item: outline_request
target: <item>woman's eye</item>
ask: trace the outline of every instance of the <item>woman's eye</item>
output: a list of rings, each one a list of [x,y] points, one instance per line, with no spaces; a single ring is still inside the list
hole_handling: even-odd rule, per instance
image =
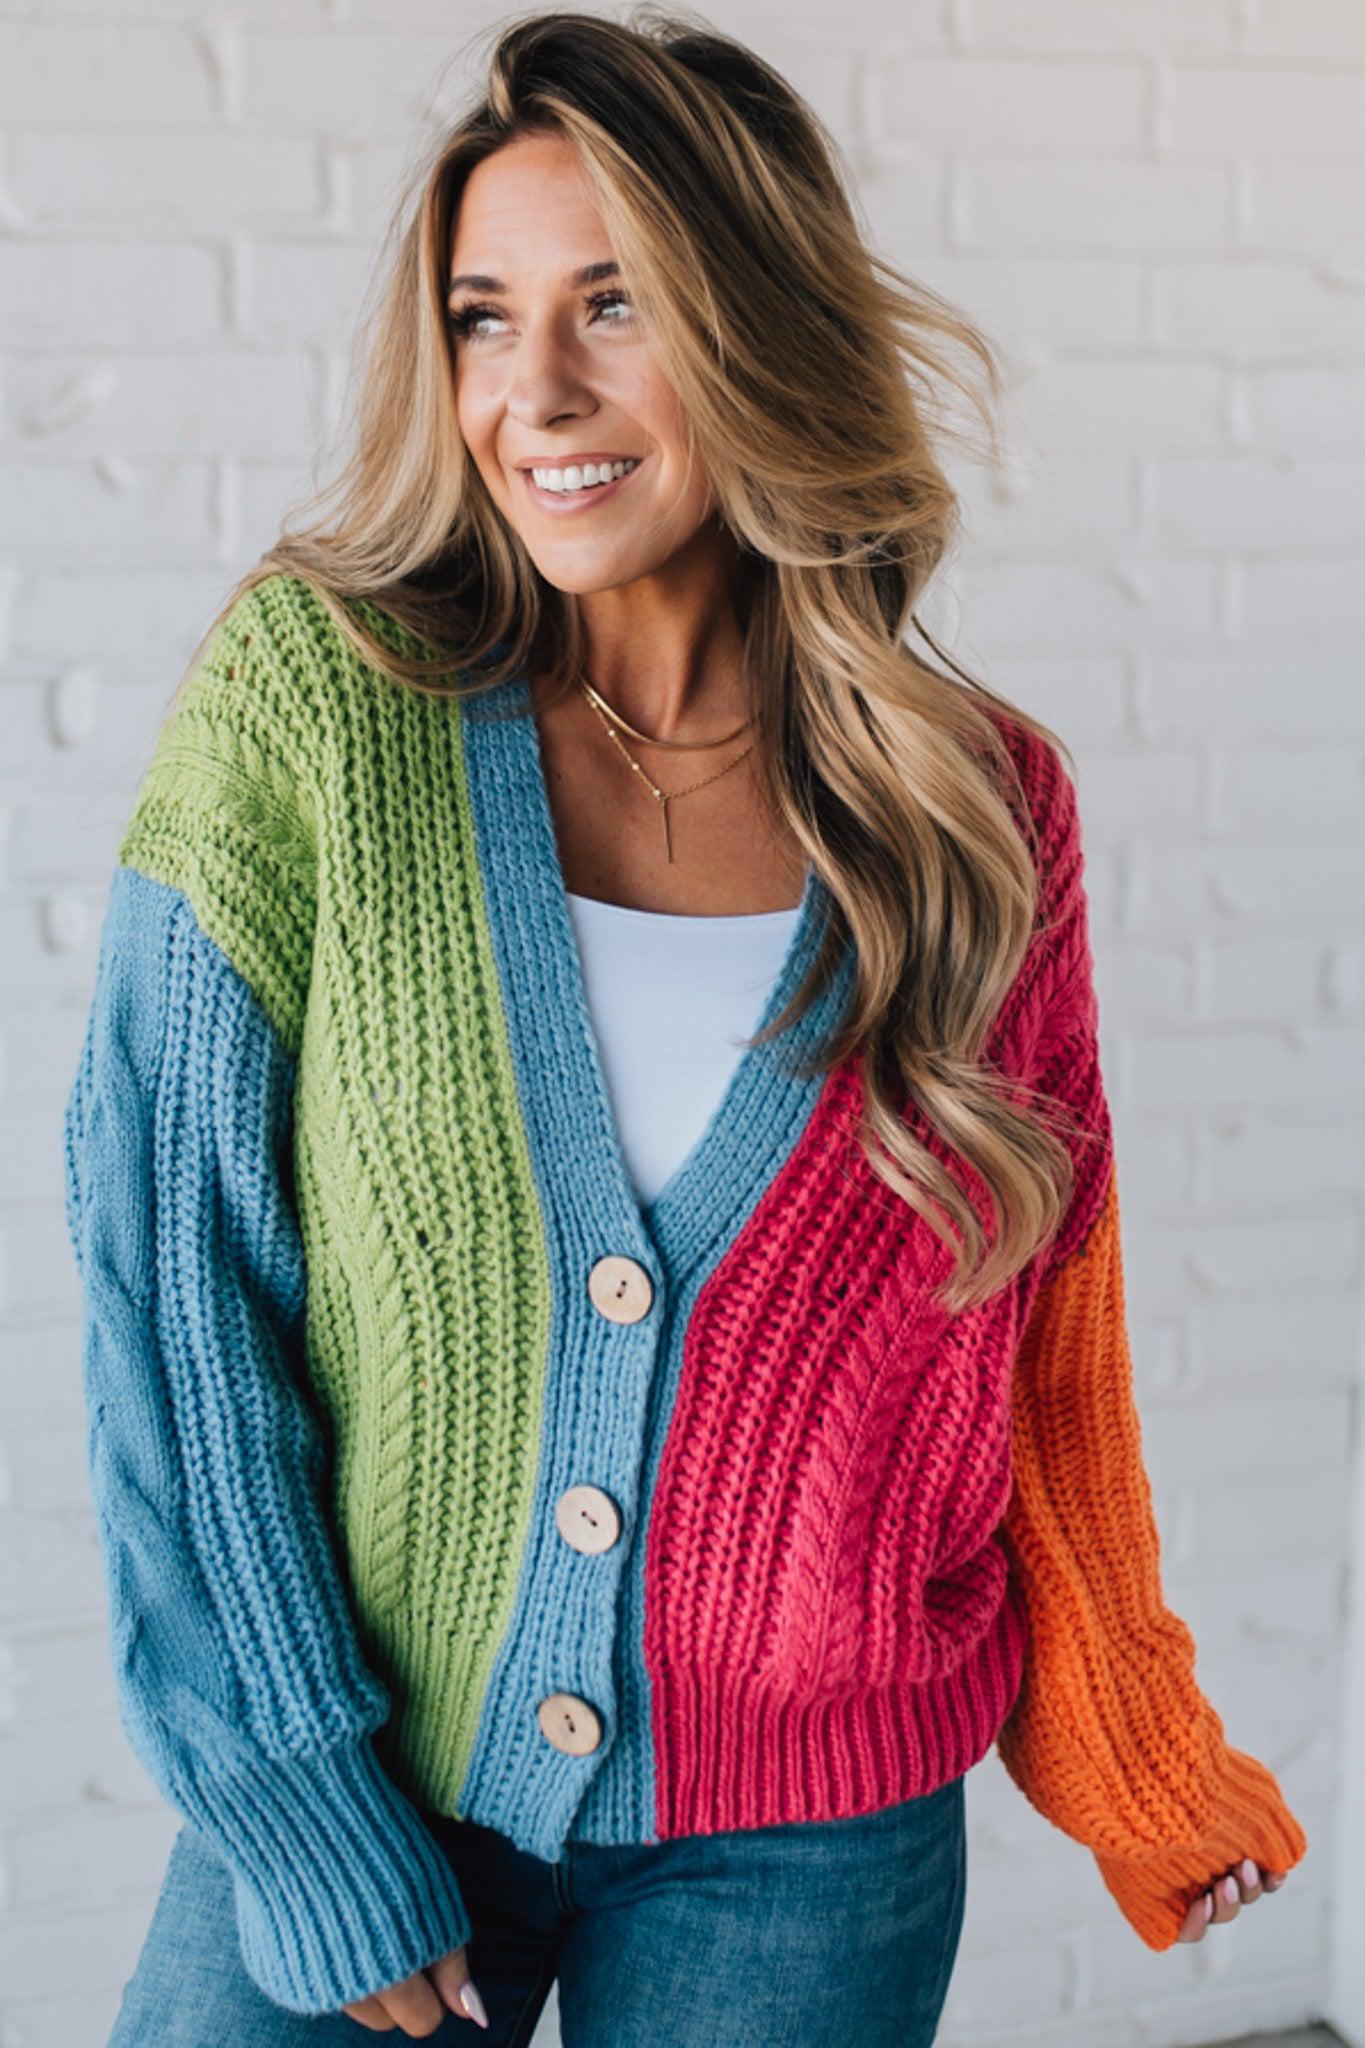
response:
[[[461,338],[470,337],[479,338],[476,331],[478,323],[485,319],[494,319],[498,317],[492,308],[476,305],[472,305],[457,310],[452,308],[450,315],[451,326],[456,335]]]
[[[618,291],[609,291],[595,295],[591,303],[595,308],[599,308],[605,304],[615,304],[626,309],[628,314],[633,314],[630,300],[624,292]]]

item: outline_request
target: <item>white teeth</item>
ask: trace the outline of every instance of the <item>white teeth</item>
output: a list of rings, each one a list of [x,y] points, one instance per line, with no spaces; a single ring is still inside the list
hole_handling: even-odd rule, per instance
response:
[[[531,473],[536,484],[539,488],[563,494],[571,493],[621,477],[638,466],[637,459],[625,459],[610,463],[570,465],[563,468],[534,468]]]

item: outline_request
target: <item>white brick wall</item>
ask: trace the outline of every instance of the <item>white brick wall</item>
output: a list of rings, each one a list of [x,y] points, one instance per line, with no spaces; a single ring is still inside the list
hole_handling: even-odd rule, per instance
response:
[[[1358,652],[1365,621],[1365,11],[1353,0],[873,0],[831,14],[821,0],[753,0],[712,17],[760,46],[812,98],[848,148],[867,220],[885,252],[979,314],[1014,366],[1010,461],[999,479],[957,462],[972,533],[933,600],[962,657],[1059,726],[1080,760],[1103,1012],[1125,1203],[1130,1324],[1171,1601],[1196,1630],[1202,1678],[1235,1740],[1276,1768],[1314,1843],[1286,1891],[1195,1946],[1152,1956],[1119,1919],[1086,1854],[1031,1812],[991,1756],[972,1774],[969,1917],[941,2038],[957,2044],[1187,2044],[1316,2015],[1328,1972],[1359,1309],[1365,1092],[1365,701]],[[0,8],[0,847],[0,945],[7,968],[0,1056],[0,1531],[0,2048],[89,2048],[105,2039],[150,1912],[174,1825],[117,1728],[85,1471],[75,1283],[61,1212],[58,1114],[76,1055],[114,843],[167,693],[228,582],[259,553],[335,427],[349,331],[400,170],[464,82],[452,54],[491,17],[431,0],[122,0],[11,0]]]

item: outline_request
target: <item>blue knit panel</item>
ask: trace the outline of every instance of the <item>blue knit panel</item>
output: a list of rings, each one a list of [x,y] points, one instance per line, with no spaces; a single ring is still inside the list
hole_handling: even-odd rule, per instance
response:
[[[200,927],[183,892],[122,865],[114,872],[85,1038],[65,1111],[66,1215],[85,1296],[83,1355],[91,1481],[106,1575],[115,1670],[124,1731],[156,1784],[234,1872],[245,1966],[267,1996],[294,2011],[319,2015],[399,1980],[469,1938],[466,1911],[449,1865],[416,1810],[378,1767],[369,1738],[389,1714],[389,1693],[363,1661],[320,1500],[326,1445],[302,1387],[305,1262],[290,1190],[292,1064],[252,990]]]
[[[590,1557],[569,1546],[556,1528],[555,1504],[566,1488],[587,1480],[604,1487],[616,1502],[628,1532],[634,1525],[645,1409],[668,1302],[667,1283],[627,1178],[582,992],[525,686],[518,678],[463,706],[467,774],[485,897],[550,1258],[551,1313],[537,1478],[512,1619],[493,1667],[461,1794],[460,1813],[507,1834],[518,1846],[547,1860],[559,1855],[586,1787],[616,1736],[612,1654],[627,1543]],[[651,1312],[636,1325],[613,1325],[593,1306],[586,1281],[592,1265],[604,1252],[623,1253],[649,1269],[656,1290]],[[581,1694],[603,1713],[604,1747],[589,1756],[566,1755],[547,1740],[536,1719],[539,1702],[558,1690]],[[650,1823],[647,1809],[640,1815],[641,1840]]]

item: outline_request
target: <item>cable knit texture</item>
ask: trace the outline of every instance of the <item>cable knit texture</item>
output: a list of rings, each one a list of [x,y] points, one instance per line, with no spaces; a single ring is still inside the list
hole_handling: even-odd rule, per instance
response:
[[[472,1817],[549,1859],[569,1841],[630,1842],[855,1814],[932,1791],[997,1745],[1026,1798],[1092,1853],[1119,1908],[1152,1948],[1173,1942],[1189,1899],[1241,1855],[1287,1870],[1307,1844],[1270,1771],[1231,1746],[1196,1683],[1190,1632],[1166,1607],[1124,1329],[1112,1134],[1102,1086],[1076,795],[1054,751],[1006,723],[1037,836],[1040,923],[986,1050],[1000,1068],[1057,1097],[1076,1117],[1075,1180],[1063,1229],[997,1297],[954,1318],[933,1303],[947,1247],[872,1175],[855,1139],[861,1085],[854,1060],[822,1076],[814,1057],[848,993],[853,962],[842,947],[810,1012],[769,1046],[745,1050],[703,1134],[652,1205],[639,1205],[623,1158],[587,1004],[525,678],[438,699],[399,686],[367,664],[301,580],[275,574],[233,605],[166,720],[118,851],[85,1040],[66,1110],[67,1218],[85,1287],[88,1435],[124,1727],[151,1774],[233,1870],[245,1967],[278,2004],[318,2015],[395,1981],[469,1938],[466,1906],[427,1822],[434,1812]],[[832,905],[811,870],[789,952],[762,1018],[776,1017],[816,952]],[[621,1518],[616,1541],[584,1553],[559,1531],[561,1496],[585,1483],[606,1492]],[[634,1324],[604,1316],[587,1283],[607,1254],[642,1267],[652,1298]],[[581,1756],[548,1739],[536,1711],[555,1692],[588,1702],[602,1738]],[[973,1180],[909,1103],[903,1113],[949,1169]],[[363,614],[397,649],[425,651],[372,605]]]

